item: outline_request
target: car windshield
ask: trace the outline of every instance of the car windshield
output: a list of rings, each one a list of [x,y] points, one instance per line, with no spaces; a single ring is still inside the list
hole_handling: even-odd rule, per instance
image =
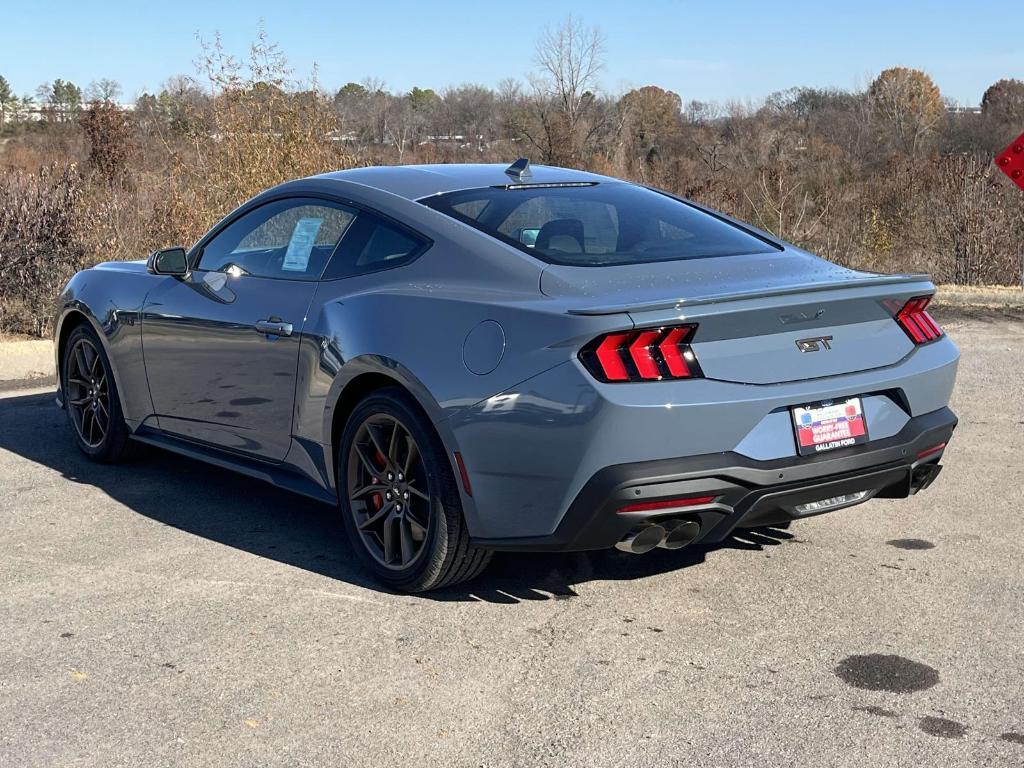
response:
[[[425,205],[471,225],[546,262],[574,266],[604,266],[772,252],[782,249],[731,223],[666,194],[624,182],[551,185],[515,185],[467,190],[437,195],[420,201]]]

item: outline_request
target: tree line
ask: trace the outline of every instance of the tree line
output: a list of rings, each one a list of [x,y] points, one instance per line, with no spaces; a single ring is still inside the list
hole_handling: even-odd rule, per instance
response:
[[[259,190],[293,177],[359,165],[422,162],[512,162],[517,156],[624,177],[672,191],[729,213],[838,263],[876,271],[925,271],[941,282],[1021,284],[1024,235],[1024,195],[996,170],[991,158],[1024,128],[1024,81],[1003,78],[987,89],[978,109],[961,109],[947,102],[926,72],[898,66],[884,70],[862,90],[795,87],[773,93],[758,103],[685,101],[681,95],[652,84],[613,95],[600,88],[606,44],[599,30],[572,17],[539,37],[533,72],[488,87],[471,83],[437,90],[421,86],[398,94],[373,77],[327,92],[314,76],[296,82],[281,50],[261,32],[243,61],[226,52],[218,37],[202,45],[196,75],[171,77],[157,93],[143,93],[129,109],[117,102],[121,86],[110,78],[91,82],[84,90],[66,79],[44,84],[31,96],[18,97],[0,76],[0,330],[44,332],[49,300],[70,271],[98,260],[140,258],[151,248],[193,242],[218,218]]]

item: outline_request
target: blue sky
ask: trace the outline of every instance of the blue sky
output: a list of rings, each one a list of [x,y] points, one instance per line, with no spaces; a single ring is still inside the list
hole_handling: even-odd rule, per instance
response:
[[[603,88],[612,93],[651,83],[676,91],[686,100],[761,99],[770,92],[796,85],[859,87],[885,67],[899,65],[922,68],[934,78],[944,95],[966,104],[978,104],[985,88],[1000,77],[1024,78],[1024,37],[1012,33],[1019,20],[1006,2],[875,2],[692,2],[680,0],[569,3],[556,0],[505,2],[362,2],[299,0],[272,3],[178,0],[168,3],[80,2],[9,3],[1,14],[0,71],[18,93],[31,93],[40,83],[62,77],[83,86],[95,78],[110,77],[124,85],[124,101],[147,89],[156,89],[168,75],[192,73],[198,51],[197,34],[210,39],[219,30],[229,48],[242,54],[263,19],[269,36],[280,43],[297,75],[306,75],[317,62],[321,83],[330,89],[373,75],[395,91],[476,82],[493,87],[504,77],[524,78],[533,68],[534,43],[540,31],[572,13],[601,28],[607,39],[606,65],[601,78]]]

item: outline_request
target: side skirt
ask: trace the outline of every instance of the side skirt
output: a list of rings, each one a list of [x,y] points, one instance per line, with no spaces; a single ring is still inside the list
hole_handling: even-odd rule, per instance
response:
[[[173,452],[199,461],[251,477],[331,506],[337,505],[337,498],[333,492],[322,487],[313,480],[284,465],[279,465],[253,459],[194,442],[173,437],[144,426],[130,437],[135,441]]]

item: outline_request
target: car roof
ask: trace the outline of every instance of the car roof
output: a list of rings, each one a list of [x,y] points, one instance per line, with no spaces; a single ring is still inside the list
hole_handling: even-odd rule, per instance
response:
[[[350,181],[386,191],[413,200],[417,200],[433,195],[461,190],[515,184],[583,183],[611,182],[617,179],[581,171],[542,165],[529,166],[533,175],[522,179],[506,174],[507,164],[434,164],[364,167],[327,173],[312,178]]]

